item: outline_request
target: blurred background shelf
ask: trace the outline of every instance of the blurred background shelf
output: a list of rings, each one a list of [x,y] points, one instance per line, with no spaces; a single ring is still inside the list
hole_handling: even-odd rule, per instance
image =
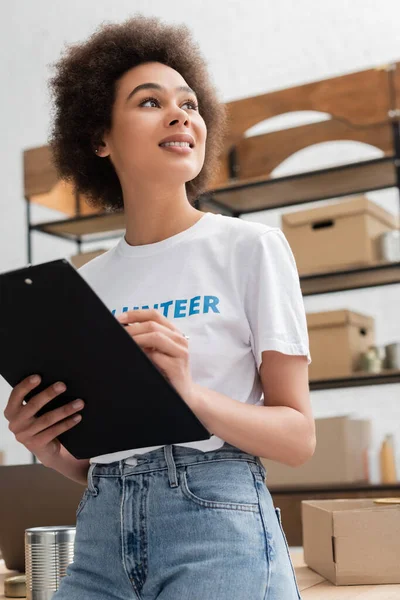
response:
[[[377,496],[388,497],[383,493],[391,492],[390,496],[395,495],[394,492],[400,492],[400,482],[393,484],[376,484],[361,481],[351,483],[316,485],[307,485],[283,486],[273,485],[269,486],[269,490],[274,493],[290,494],[295,493],[301,494],[305,493],[322,494],[341,492],[355,493],[360,492],[377,492]]]
[[[400,262],[384,262],[370,266],[362,266],[356,269],[349,269],[327,273],[323,273],[300,277],[300,281],[302,292],[304,296],[318,294],[322,294],[364,288],[400,283]]]
[[[396,164],[394,155],[383,158],[355,163],[278,178],[262,177],[233,181],[210,190],[207,195],[200,199],[201,210],[219,211],[236,217],[242,214],[297,205],[309,202],[326,200],[332,198],[357,194],[369,191],[386,189],[397,185]]]
[[[198,201],[199,208],[205,212],[216,212],[235,217],[253,212],[283,207],[315,201],[321,201],[336,197],[393,187],[397,185],[395,157],[386,157],[380,159],[344,165],[326,169],[277,178],[255,178],[247,180],[232,181],[225,185],[210,190],[200,197]],[[123,211],[118,213],[100,213],[89,215],[77,215],[67,219],[30,225],[30,229],[47,233],[75,241],[86,236],[108,232],[112,234],[125,228]]]
[[[352,484],[337,484],[322,486],[268,487],[268,474],[267,473],[266,483],[275,504],[281,508],[282,514],[282,520],[285,525],[285,531],[289,546],[302,546],[301,503],[304,500],[361,498],[400,497],[400,482],[395,484],[385,485],[378,485],[361,482]]]
[[[87,242],[100,241],[122,235],[125,229],[125,219],[123,211],[114,213],[103,213],[91,215],[77,216],[71,218],[48,222],[40,223],[34,225],[30,224],[30,231],[37,231],[75,242],[79,241],[83,243]]]
[[[354,387],[376,385],[399,383],[400,381],[400,370],[391,370],[384,370],[379,373],[361,372],[356,372],[352,375],[348,377],[322,380],[309,380],[310,390],[316,390],[340,388]]]

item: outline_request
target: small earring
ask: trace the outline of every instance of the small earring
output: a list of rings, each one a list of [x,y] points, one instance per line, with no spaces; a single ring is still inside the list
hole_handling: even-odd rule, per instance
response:
[[[99,150],[96,148],[95,151],[96,155],[97,154]]]

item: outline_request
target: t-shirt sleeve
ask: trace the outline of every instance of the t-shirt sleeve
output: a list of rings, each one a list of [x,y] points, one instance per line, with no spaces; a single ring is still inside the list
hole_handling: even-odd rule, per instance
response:
[[[259,369],[262,362],[262,351],[272,350],[291,355],[306,355],[310,365],[311,361],[306,317],[298,272],[292,251],[286,238],[280,229],[274,228],[265,232],[256,240],[251,259],[248,263],[248,270],[247,283],[245,291],[245,308],[251,331],[251,346]]]

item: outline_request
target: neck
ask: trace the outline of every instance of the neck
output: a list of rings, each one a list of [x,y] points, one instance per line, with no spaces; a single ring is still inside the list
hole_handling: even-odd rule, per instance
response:
[[[130,194],[124,194],[124,205],[126,230],[125,239],[130,246],[146,245],[159,242],[184,231],[192,226],[205,214],[191,206],[187,198],[185,187],[183,185],[180,189],[154,192],[154,190],[140,190],[136,187],[135,192]]]

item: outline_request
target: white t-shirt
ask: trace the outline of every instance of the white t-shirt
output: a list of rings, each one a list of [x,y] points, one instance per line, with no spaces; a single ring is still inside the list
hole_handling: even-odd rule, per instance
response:
[[[183,333],[189,336],[190,373],[194,382],[223,394],[240,402],[257,405],[263,405],[262,388],[258,370],[261,364],[263,351],[272,350],[291,355],[305,355],[311,363],[305,312],[295,260],[287,241],[280,229],[231,217],[207,213],[189,229],[162,241],[148,245],[129,246],[123,237],[115,247],[81,267],[79,272],[115,316],[127,310],[157,308]],[[162,447],[135,448],[133,438],[132,449],[91,458],[91,462],[109,463]],[[220,448],[225,441],[213,435],[209,440],[176,444],[208,451]]]

